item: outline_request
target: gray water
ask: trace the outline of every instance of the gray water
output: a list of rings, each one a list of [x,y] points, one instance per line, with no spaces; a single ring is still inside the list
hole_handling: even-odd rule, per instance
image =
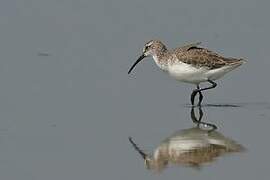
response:
[[[269,133],[270,121],[269,71],[270,13],[270,1],[238,0],[218,1],[214,0],[198,1],[161,0],[137,1],[117,0],[113,1],[91,0],[1,0],[0,5],[0,53],[1,59],[0,64],[0,180],[33,180],[116,179],[231,179],[268,179],[270,155]],[[160,173],[145,169],[143,160],[128,141],[130,135],[141,148],[150,154],[159,146],[162,141],[176,132],[196,126],[191,120],[190,114],[189,99],[193,86],[177,82],[159,70],[150,57],[139,64],[131,75],[126,74],[129,68],[140,54],[144,43],[153,38],[161,39],[170,49],[187,43],[201,41],[203,45],[226,56],[246,58],[249,62],[217,81],[219,87],[205,93],[204,104],[221,105],[233,105],[237,107],[223,106],[203,106],[203,121],[215,124],[218,128],[218,132],[240,144],[245,148],[244,152],[226,154],[218,157],[213,161],[198,168],[172,164]]]

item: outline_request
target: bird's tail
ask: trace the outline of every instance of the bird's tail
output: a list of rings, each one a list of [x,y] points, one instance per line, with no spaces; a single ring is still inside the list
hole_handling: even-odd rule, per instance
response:
[[[247,60],[241,58],[239,59],[233,58],[230,58],[226,59],[228,65],[233,65],[231,66],[237,65],[235,66],[240,65],[241,65],[247,62]]]

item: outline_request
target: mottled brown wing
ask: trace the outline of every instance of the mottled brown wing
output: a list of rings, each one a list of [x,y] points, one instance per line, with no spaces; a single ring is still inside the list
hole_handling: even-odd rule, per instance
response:
[[[207,49],[198,47],[196,46],[191,46],[187,49],[179,48],[174,50],[175,53],[178,59],[185,63],[195,65],[193,66],[200,67],[206,67],[210,69],[214,69],[219,68],[225,65],[234,63],[240,61],[239,59],[230,58],[226,58],[219,55]]]

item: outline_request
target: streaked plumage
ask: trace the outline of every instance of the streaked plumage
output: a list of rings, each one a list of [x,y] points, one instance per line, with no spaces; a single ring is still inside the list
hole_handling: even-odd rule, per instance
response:
[[[196,67],[206,67],[210,69],[215,69],[220,68],[227,65],[230,66],[230,65],[242,63],[242,59],[231,58],[227,58],[223,57],[218,54],[211,51],[207,49],[199,47],[196,46],[200,44],[201,43],[195,43],[197,44],[193,44],[185,46],[181,48],[177,48],[172,51],[176,55],[178,62],[179,60],[185,63],[190,64]]]
[[[217,84],[213,82],[232,70],[243,64],[246,60],[235,58],[227,58],[220,55],[205,48],[197,47],[201,44],[200,42],[186,45],[185,46],[169,50],[167,48],[161,41],[157,40],[151,40],[145,44],[143,50],[143,54],[134,64],[130,69],[129,72],[130,73],[137,63],[141,61],[145,57],[152,56],[155,62],[162,70],[167,72],[173,77],[178,80],[183,82],[195,84],[197,87],[197,89],[193,91],[193,94],[191,98],[192,104],[194,104],[194,97],[198,92],[200,95],[200,99],[199,106],[202,99],[201,91],[208,89],[214,88]],[[213,85],[208,88],[200,89],[198,85],[202,82],[209,82]]]

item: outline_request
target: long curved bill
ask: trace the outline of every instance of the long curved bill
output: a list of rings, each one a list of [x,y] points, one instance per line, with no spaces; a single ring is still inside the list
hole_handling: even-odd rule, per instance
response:
[[[131,72],[138,63],[146,57],[143,53],[131,67],[128,72],[129,75]]]

